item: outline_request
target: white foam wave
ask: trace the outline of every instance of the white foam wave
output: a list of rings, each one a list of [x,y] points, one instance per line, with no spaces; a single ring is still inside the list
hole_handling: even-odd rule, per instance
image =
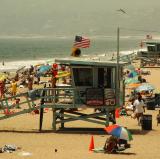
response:
[[[17,61],[3,62],[0,64],[0,72],[4,72],[5,71],[9,72],[13,72],[25,66],[25,68],[29,68],[31,65],[35,66],[33,65],[43,64],[50,63],[54,63],[54,59],[50,59],[46,60],[46,59],[44,60],[35,60],[21,61]],[[4,62],[4,66],[3,64]]]

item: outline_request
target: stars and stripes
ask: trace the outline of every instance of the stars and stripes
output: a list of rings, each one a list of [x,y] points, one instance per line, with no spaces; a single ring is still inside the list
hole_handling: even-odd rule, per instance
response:
[[[79,36],[75,36],[74,47],[77,48],[86,48],[90,47],[90,39],[85,37]]]

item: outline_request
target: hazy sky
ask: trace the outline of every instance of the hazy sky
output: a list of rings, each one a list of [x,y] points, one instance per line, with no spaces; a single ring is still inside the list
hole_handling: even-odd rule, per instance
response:
[[[151,0],[153,1],[145,0],[0,0],[0,35],[39,35],[54,36],[58,35],[65,36],[73,35],[77,33],[90,35],[113,34],[118,26],[130,28],[135,28],[151,30],[160,30],[160,0]],[[127,15],[117,11],[119,8],[123,8],[127,13]]]

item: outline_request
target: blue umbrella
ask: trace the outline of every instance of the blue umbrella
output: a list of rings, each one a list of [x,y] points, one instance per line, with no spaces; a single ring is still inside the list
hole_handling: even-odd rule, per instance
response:
[[[144,83],[146,84],[143,84],[135,89],[136,92],[149,91],[151,91],[155,89],[156,88],[152,85],[148,83]]]
[[[44,73],[50,70],[51,68],[51,66],[49,65],[42,65],[44,66],[40,66],[38,73]]]

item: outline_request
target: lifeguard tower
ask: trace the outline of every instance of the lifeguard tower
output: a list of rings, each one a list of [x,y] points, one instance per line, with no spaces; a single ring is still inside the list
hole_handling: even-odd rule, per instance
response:
[[[115,118],[114,114],[116,108],[122,106],[124,103],[124,93],[123,72],[123,66],[127,63],[121,62],[119,64],[119,83],[117,84],[117,73],[116,75],[117,63],[114,61],[107,61],[100,59],[96,60],[90,59],[71,57],[73,58],[55,59],[55,62],[61,65],[65,65],[69,67],[71,73],[70,75],[71,81],[70,85],[57,85],[56,89],[68,89],[65,91],[66,95],[71,93],[71,88],[75,94],[71,97],[67,96],[71,100],[64,98],[57,100],[63,104],[71,103],[69,107],[65,106],[55,107],[55,113],[57,108],[58,114],[56,114],[62,118],[58,121],[55,120],[57,119],[53,119],[53,128],[56,129],[56,123],[61,123],[61,126],[63,129],[65,121],[66,122],[77,120],[82,120],[96,123],[105,125],[109,125],[109,121],[115,122]],[[93,114],[85,114],[78,111],[81,108],[92,108],[93,110]],[[117,92],[119,98],[117,100]],[[118,89],[117,85],[120,87]],[[94,110],[99,110],[95,112]],[[66,117],[66,119],[63,118]]]
[[[29,113],[36,109],[40,109],[40,121],[39,130],[42,131],[43,115],[43,108],[51,108],[53,112],[53,118],[52,127],[55,132],[57,129],[57,124],[60,124],[60,128],[64,129],[65,123],[80,120],[100,124],[107,125],[111,122],[115,123],[115,109],[123,105],[124,103],[124,97],[125,89],[124,91],[123,72],[123,66],[128,63],[119,61],[118,68],[116,61],[107,60],[103,57],[102,59],[99,58],[97,59],[74,57],[69,58],[58,58],[54,60],[58,65],[62,65],[67,66],[69,73],[63,74],[62,73],[61,78],[69,76],[70,82],[69,84],[56,83],[56,88],[48,87],[41,89],[37,89],[32,92],[28,92],[0,100],[1,108],[2,111],[7,112],[2,116],[0,116],[0,120],[8,118],[13,117],[20,114]],[[23,97],[24,100],[17,103],[13,105],[9,105],[8,101],[11,99],[19,98]],[[19,107],[18,112],[10,113],[18,104]],[[83,110],[83,108],[88,109],[93,109],[90,114],[86,111],[79,111],[80,109]],[[40,102],[40,107],[34,107],[35,103]],[[117,82],[117,70],[119,70],[119,79]],[[28,103],[28,107],[27,109],[26,103]]]
[[[145,41],[143,42],[146,47],[146,50],[142,51],[139,51],[137,54],[138,58],[142,59],[141,60],[141,66],[144,67],[151,67],[156,66],[156,67],[158,66],[159,68],[160,64],[160,41],[157,41],[151,40],[149,41]]]

